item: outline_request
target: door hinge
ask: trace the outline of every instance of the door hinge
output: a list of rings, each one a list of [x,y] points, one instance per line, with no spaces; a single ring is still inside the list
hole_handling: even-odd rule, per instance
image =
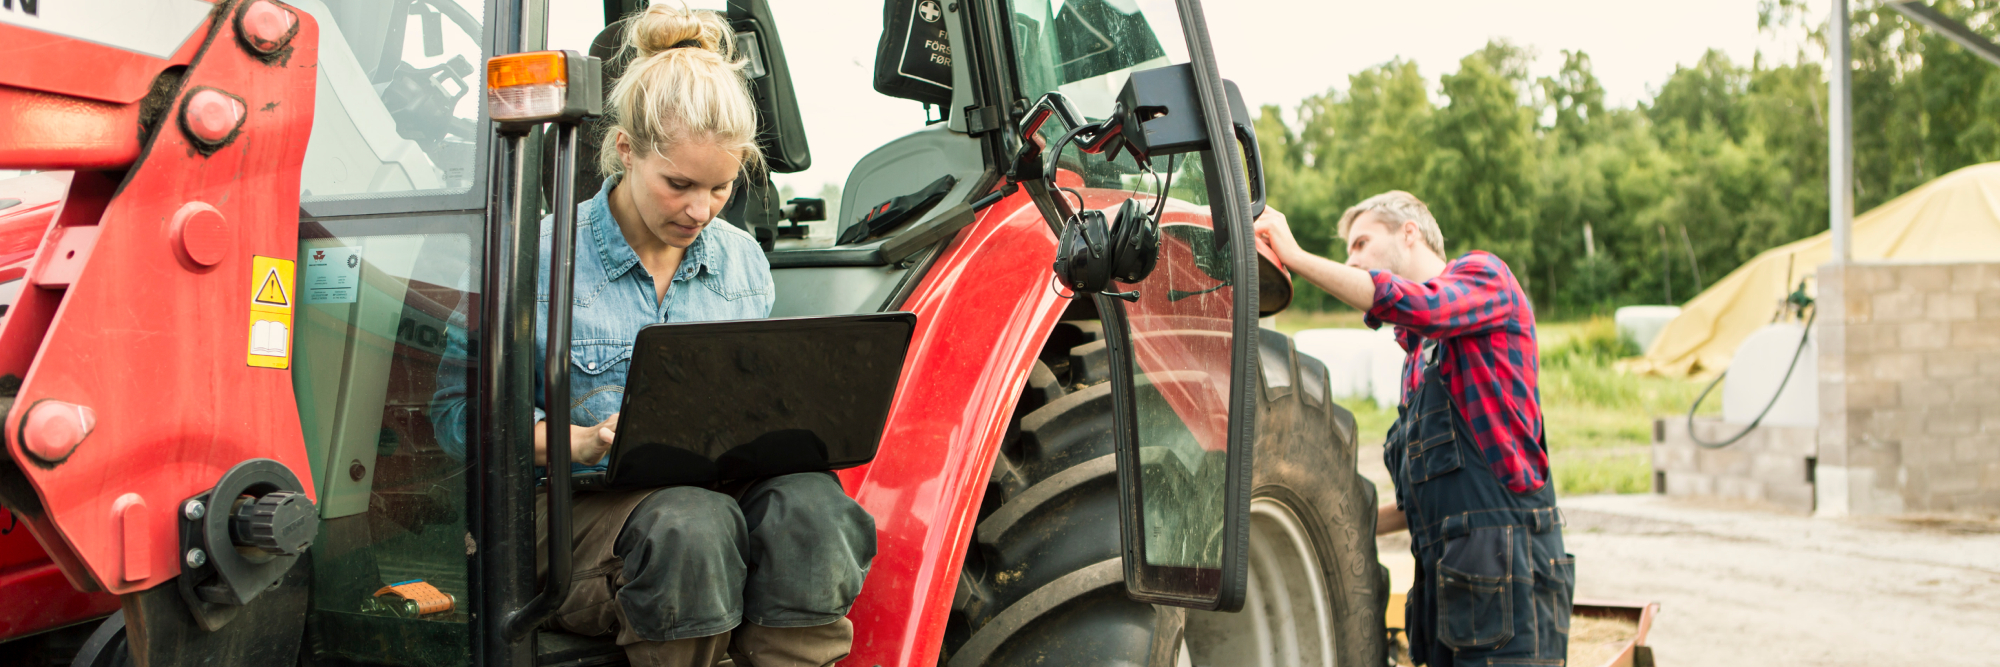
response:
[[[975,136],[1000,129],[1002,121],[1002,115],[997,107],[989,106],[969,106],[964,109],[967,130],[968,134]]]

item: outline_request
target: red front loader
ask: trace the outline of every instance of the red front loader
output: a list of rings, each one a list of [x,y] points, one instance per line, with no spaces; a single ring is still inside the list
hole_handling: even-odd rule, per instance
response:
[[[130,5],[69,0],[9,1],[0,14],[0,168],[31,172],[0,182],[0,433],[0,654],[37,664],[614,665],[625,661],[612,641],[536,629],[561,589],[536,576],[531,367],[536,267],[535,220],[595,191],[596,133],[583,126],[578,147],[491,123],[484,104],[486,58],[558,45],[611,57],[619,44],[611,22],[642,7],[636,0],[158,0]],[[895,0],[869,5],[731,0],[719,8],[737,29],[774,179],[743,180],[723,217],[764,241],[778,291],[774,317],[912,311],[918,324],[875,460],[838,473],[846,490],[877,520],[879,552],[856,607],[853,665],[1382,665],[1385,576],[1374,558],[1372,486],[1356,475],[1353,419],[1328,397],[1325,368],[1255,321],[1289,301],[1289,283],[1249,233],[1263,190],[1250,118],[1216,67],[1198,0]],[[428,417],[448,326],[466,327],[476,349],[471,451],[456,457],[439,448]],[[1158,264],[1142,279],[1075,291],[1076,258],[1131,251]],[[945,198],[899,224],[851,232],[877,206],[952,176]],[[1122,230],[1121,209],[1158,211],[1156,241],[1125,250],[1088,247],[1097,232]],[[874,146],[815,171],[808,130],[822,146]],[[611,351],[568,366],[572,378],[625,362]],[[420,604],[384,587],[419,581],[443,596]],[[780,194],[815,177],[829,186],[819,199]],[[875,62],[836,55],[854,44]],[[1051,274],[1060,251],[1072,273]]]

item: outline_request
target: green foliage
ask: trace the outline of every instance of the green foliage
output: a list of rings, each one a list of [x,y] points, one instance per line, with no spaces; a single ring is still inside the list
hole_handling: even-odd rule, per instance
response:
[[[1740,63],[1715,50],[1674,72],[1651,99],[1632,108],[1608,107],[1587,53],[1564,50],[1561,69],[1553,76],[1531,79],[1524,50],[1497,40],[1461,60],[1456,71],[1427,79],[1410,60],[1394,60],[1349,76],[1345,84],[1300,102],[1290,126],[1279,108],[1266,106],[1257,124],[1274,206],[1285,212],[1303,246],[1337,259],[1345,257],[1335,226],[1344,208],[1390,188],[1411,191],[1427,202],[1440,221],[1452,255],[1471,249],[1491,250],[1511,266],[1544,318],[1601,315],[1622,304],[1683,302],[1765,249],[1821,232],[1827,227],[1827,97],[1824,14],[1808,15],[1803,0],[1761,0],[1760,26],[1801,45],[1797,56]],[[1950,170],[2000,158],[2000,70],[1937,34],[1910,22],[1877,0],[1856,0],[1853,35],[1856,211],[1864,211]],[[1932,4],[1990,37],[2000,34],[2000,0],[1940,0]],[[1340,309],[1333,300],[1299,281],[1293,308]]]

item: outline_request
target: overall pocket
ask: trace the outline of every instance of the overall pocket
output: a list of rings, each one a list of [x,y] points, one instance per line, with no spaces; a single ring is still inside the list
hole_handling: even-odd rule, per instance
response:
[[[1497,648],[1514,637],[1513,580],[1512,569],[1515,526],[1472,529],[1466,536],[1447,540],[1438,568],[1438,638],[1441,643],[1457,649],[1478,648]]]
[[[1422,483],[1457,470],[1461,467],[1459,447],[1454,446],[1455,436],[1447,411],[1452,408],[1446,404],[1419,418],[1416,429],[1412,429],[1413,441],[1406,445],[1407,455],[1407,475],[1412,484]]]
[[[1538,571],[1536,575],[1535,595],[1539,619],[1549,622],[1557,633],[1568,635],[1570,628],[1570,619],[1573,601],[1575,559],[1573,555],[1565,553],[1557,558],[1544,558],[1538,553]]]

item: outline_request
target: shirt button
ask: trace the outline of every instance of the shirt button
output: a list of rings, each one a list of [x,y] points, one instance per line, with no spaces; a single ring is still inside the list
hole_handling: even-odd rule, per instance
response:
[[[595,370],[596,366],[595,362],[591,362],[586,364],[587,370]]]

